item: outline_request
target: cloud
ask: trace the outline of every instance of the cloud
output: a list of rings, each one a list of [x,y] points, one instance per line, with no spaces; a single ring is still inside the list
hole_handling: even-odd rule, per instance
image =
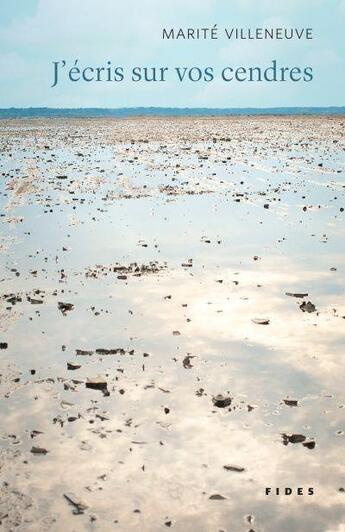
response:
[[[284,2],[278,2],[275,0],[261,0],[259,3],[255,0],[235,0],[235,4],[238,9],[245,11],[260,13],[268,13],[276,15],[277,14],[279,15],[289,13],[297,12],[306,8],[310,9],[314,9],[321,6],[323,4],[325,4],[325,0],[308,0],[305,2],[301,2],[301,0],[284,0]]]
[[[117,45],[123,41],[131,48],[138,48],[138,43],[154,41],[157,34],[157,43],[160,42],[162,24],[176,22],[198,10],[198,14],[207,13],[212,6],[214,0],[205,0],[201,6],[194,0],[184,0],[166,1],[163,10],[160,0],[142,0],[139,7],[137,0],[126,0],[126,2],[114,2],[110,0],[98,0],[96,4],[93,0],[71,0],[67,3],[62,4],[53,0],[40,0],[35,14],[22,20],[15,21],[2,31],[0,35],[4,42],[20,45],[38,46],[45,44],[54,49],[65,49],[69,50],[73,47],[90,50],[102,48],[110,43]]]
[[[259,3],[252,0],[235,0],[231,4],[214,0],[166,0],[163,5],[161,0],[142,0],[140,6],[136,0],[117,1],[109,0],[73,0],[63,4],[54,0],[38,0],[35,12],[30,15],[11,18],[0,30],[0,63],[6,78],[0,89],[0,107],[29,105],[96,106],[144,105],[193,106],[197,102],[206,106],[235,106],[310,105],[341,105],[343,73],[333,65],[339,65],[342,55],[341,18],[345,12],[345,0],[341,0],[331,7],[322,0],[310,0],[306,2],[287,0],[283,3],[265,0]],[[70,69],[77,57],[80,65],[103,66],[108,59],[114,65],[129,66],[142,65],[155,66],[212,65],[218,71],[232,62],[239,66],[265,64],[276,58],[286,65],[315,64],[319,75],[312,85],[312,91],[303,85],[290,83],[283,87],[241,84],[230,88],[227,84],[216,82],[208,85],[170,81],[165,84],[132,84],[125,82],[118,86],[102,84],[66,83],[54,91],[50,87],[52,80],[52,61],[66,60]],[[312,41],[227,41],[222,30],[226,27],[299,27],[315,23],[316,38]],[[219,30],[219,41],[162,41],[162,28],[210,27],[217,23]],[[328,29],[330,20],[334,20],[333,38],[330,44]]]

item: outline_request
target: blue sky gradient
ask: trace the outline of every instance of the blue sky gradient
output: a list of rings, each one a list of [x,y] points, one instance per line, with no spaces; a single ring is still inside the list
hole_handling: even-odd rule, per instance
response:
[[[341,106],[345,104],[344,32],[345,12],[345,0],[184,0],[70,0],[64,2],[53,0],[17,0],[0,4],[0,66],[1,70],[0,107],[121,107],[144,106],[189,107],[273,107],[296,106]],[[240,82],[225,83],[218,79],[210,83],[180,83],[171,77],[164,83],[134,83],[127,80],[120,83],[96,83],[61,81],[58,86],[51,88],[53,73],[52,62],[64,59],[71,67],[77,57],[81,65],[102,66],[109,60],[116,66],[130,67],[140,65],[173,67],[178,66],[213,66],[217,74],[224,66],[269,66],[274,58],[283,66],[312,66],[314,74],[313,82],[260,83]],[[229,41],[223,36],[223,27],[313,27],[313,41]],[[215,23],[219,29],[219,40],[210,41],[162,41],[162,27],[212,27]]]

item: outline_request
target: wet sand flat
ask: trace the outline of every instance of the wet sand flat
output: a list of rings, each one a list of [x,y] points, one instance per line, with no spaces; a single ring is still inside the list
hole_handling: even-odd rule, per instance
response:
[[[86,531],[271,532],[341,532],[345,530],[344,432],[345,428],[345,305],[344,296],[345,274],[345,152],[344,133],[345,117],[219,117],[219,118],[33,119],[0,120],[0,412],[0,521],[5,531]]]

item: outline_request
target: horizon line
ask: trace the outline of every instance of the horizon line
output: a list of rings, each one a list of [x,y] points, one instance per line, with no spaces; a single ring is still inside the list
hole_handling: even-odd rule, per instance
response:
[[[0,108],[0,120],[29,119],[51,119],[58,118],[65,119],[74,118],[82,119],[91,118],[128,119],[137,117],[150,118],[156,117],[161,118],[175,117],[178,118],[191,117],[208,118],[213,117],[276,116],[330,116],[345,117],[345,106],[309,107],[295,107],[291,106],[287,107],[230,107],[226,108],[218,107],[156,107],[152,106],[148,107],[139,106],[137,107],[123,107],[117,108],[105,107],[22,107]]]
[[[0,107],[0,111],[19,110],[39,110],[43,109],[56,110],[87,110],[89,109],[106,110],[153,109],[178,109],[183,110],[187,109],[194,110],[241,110],[245,109],[258,110],[283,109],[328,109],[332,108],[339,109],[345,108],[345,104],[343,105],[329,105],[325,106],[321,105],[305,106],[301,105],[293,106],[294,105],[286,106],[270,106],[262,107],[252,106],[230,107],[213,107],[203,106],[199,107],[193,106],[194,107],[186,106],[144,106],[144,105],[120,107],[102,107],[94,106],[72,107],[61,107],[39,106],[31,106],[17,107],[13,106],[9,107]]]

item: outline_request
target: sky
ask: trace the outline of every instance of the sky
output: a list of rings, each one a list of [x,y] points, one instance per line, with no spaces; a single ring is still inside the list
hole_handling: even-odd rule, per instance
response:
[[[345,82],[344,54],[345,50],[345,0],[224,0],[69,0],[64,2],[55,0],[13,0],[0,3],[0,107],[110,107],[114,108],[144,106],[181,107],[278,107],[301,106],[344,106]],[[311,82],[223,82],[220,76],[222,69],[228,67],[271,66],[273,58],[277,60],[278,66],[312,67],[314,76]],[[312,28],[314,39],[299,41],[233,41],[225,38],[224,29],[233,27],[252,28],[263,27]],[[73,82],[68,79],[68,72],[77,58],[79,67],[104,67],[109,60],[113,66],[123,66],[126,78],[121,82]],[[216,23],[218,30],[218,40],[162,40],[162,28],[212,28]],[[167,82],[141,82],[130,81],[130,69],[135,66],[168,67]],[[212,67],[216,78],[211,82],[178,81],[174,67]],[[53,61],[67,61],[57,85],[53,88]]]

